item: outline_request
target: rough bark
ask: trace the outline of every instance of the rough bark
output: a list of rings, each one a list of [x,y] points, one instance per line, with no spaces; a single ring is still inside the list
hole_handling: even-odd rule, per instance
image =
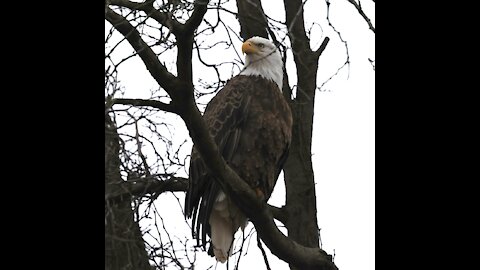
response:
[[[148,257],[141,234],[138,223],[135,222],[130,200],[125,200],[114,202],[105,200],[105,270],[113,270],[124,269],[151,270]],[[120,150],[119,139],[115,126],[107,113],[105,116],[105,189],[106,195],[115,192],[119,192],[118,183],[121,183],[119,151]]]

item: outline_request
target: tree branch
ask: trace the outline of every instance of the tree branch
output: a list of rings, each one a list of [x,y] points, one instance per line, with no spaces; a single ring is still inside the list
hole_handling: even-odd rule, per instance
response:
[[[309,39],[306,34],[304,23],[304,6],[307,0],[302,1],[300,0],[284,0],[284,4],[286,20],[287,30],[288,30],[287,34],[290,39],[292,47],[292,52],[294,56],[294,60],[298,69],[301,63],[307,70],[311,68],[309,63],[304,62],[299,60],[300,58],[307,59],[311,58],[304,55],[311,55],[312,51],[310,47],[310,43]],[[312,60],[317,63],[318,59],[313,59]]]
[[[177,40],[177,49],[178,49],[176,66],[179,80],[183,83],[181,91],[178,92],[179,96],[173,100],[173,102],[186,100],[187,99],[191,101],[188,103],[194,103],[193,92],[192,58],[194,34],[194,32],[202,21],[207,9],[208,0],[197,0],[195,3],[194,10],[191,16],[187,21],[184,26],[181,33],[175,35]]]
[[[182,26],[182,24],[172,19],[170,14],[156,10],[153,6],[153,1],[147,1],[143,3],[132,2],[127,0],[110,0],[110,4],[128,8],[132,10],[137,10],[144,11],[147,15],[147,16],[152,18],[156,20],[157,22],[170,29],[174,34],[179,32]]]
[[[169,104],[165,103],[155,100],[135,99],[128,99],[118,98],[112,100],[112,104],[118,104],[125,105],[138,106],[142,107],[143,106],[151,107],[164,111],[175,113],[177,111],[176,110],[173,104],[169,103]]]
[[[193,34],[193,33],[198,27],[202,21],[207,10],[207,6],[209,2],[209,0],[198,0],[194,2],[194,10],[192,14],[185,24],[184,23],[183,31],[188,34]]]
[[[286,210],[282,207],[283,208],[279,208],[271,205],[268,205],[269,210],[272,214],[274,218],[285,224],[288,222],[288,214]]]
[[[271,270],[266,253],[261,243],[261,241],[257,233],[257,245],[261,251],[267,270]]]
[[[115,189],[118,191],[106,194],[105,195],[105,201],[117,202],[122,201],[127,198],[129,199],[133,196],[142,196],[146,194],[153,194],[155,193],[160,194],[167,191],[176,192],[186,192],[188,185],[188,179],[180,177],[171,177],[166,180],[160,180],[156,177],[144,177],[146,178],[141,178],[136,181],[131,180],[118,183],[119,188]]]
[[[343,64],[343,65],[338,68],[337,71],[326,80],[322,83],[320,87],[316,87],[321,90],[323,86],[339,73],[339,71],[343,69],[346,65],[348,69],[348,75],[350,72],[350,61],[349,48],[346,41],[342,38],[341,34],[333,25],[330,20],[330,4],[331,4],[329,0],[325,0],[327,9],[327,14],[326,18],[329,25],[337,34],[341,42],[344,43],[346,52],[346,60]]]
[[[375,32],[375,28],[372,24],[370,19],[368,17],[364,12],[360,5],[358,4],[353,0],[346,0],[349,2],[355,7],[361,16],[362,16],[369,26],[369,29],[373,31],[374,34]]]
[[[326,47],[330,39],[328,38],[330,37],[325,37],[325,38],[319,48],[315,51],[314,50],[314,55],[317,59],[322,54]]]
[[[288,36],[291,42],[293,56],[297,71],[297,92],[296,101],[303,103],[313,102],[315,94],[315,87],[311,87],[307,84],[314,80],[310,78],[316,77],[318,66],[318,61],[320,54],[313,52],[310,46],[310,41],[306,33],[304,23],[304,6],[307,0],[284,0],[284,4],[287,28],[288,30]],[[304,94],[298,95],[299,90]]]
[[[144,63],[147,69],[160,86],[171,96],[175,89],[179,89],[179,83],[176,77],[167,70],[165,66],[161,64],[153,50],[144,42],[139,33],[126,19],[109,8],[107,10],[105,17],[115,28],[118,31],[125,37],[138,54]]]

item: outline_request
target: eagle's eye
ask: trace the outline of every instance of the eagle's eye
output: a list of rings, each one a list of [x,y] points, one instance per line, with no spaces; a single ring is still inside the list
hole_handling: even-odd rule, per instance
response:
[[[264,48],[265,46],[266,45],[262,43],[258,43],[257,46],[260,48]]]

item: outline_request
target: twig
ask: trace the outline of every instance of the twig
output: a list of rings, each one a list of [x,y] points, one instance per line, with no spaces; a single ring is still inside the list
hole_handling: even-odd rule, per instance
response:
[[[357,10],[361,16],[362,16],[369,26],[369,29],[373,31],[374,34],[375,32],[375,28],[372,24],[371,21],[364,12],[360,4],[358,4],[353,0],[348,0]]]
[[[320,87],[317,87],[317,89],[321,90],[323,86],[339,73],[339,71],[345,67],[346,65],[348,68],[348,72],[347,79],[349,78],[350,70],[350,65],[349,52],[347,43],[342,37],[340,33],[333,25],[330,20],[329,14],[330,8],[329,10],[330,5],[330,1],[329,0],[325,0],[327,5],[327,20],[330,27],[336,32],[340,39],[340,41],[344,43],[346,49],[346,53],[347,57],[345,63],[344,61],[343,65],[338,68],[336,72],[325,81],[324,81]]]
[[[261,251],[267,270],[271,270],[266,253],[261,243],[261,242],[260,238],[257,233],[257,245]]]

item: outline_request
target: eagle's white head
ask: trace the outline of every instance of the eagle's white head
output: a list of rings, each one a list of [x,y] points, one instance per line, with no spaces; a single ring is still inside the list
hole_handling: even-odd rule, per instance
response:
[[[278,86],[280,90],[282,90],[283,80],[283,62],[278,48],[269,40],[261,37],[255,36],[244,42],[242,46],[242,52],[246,54],[245,61],[245,66],[240,75],[257,75],[269,80],[274,81]]]

